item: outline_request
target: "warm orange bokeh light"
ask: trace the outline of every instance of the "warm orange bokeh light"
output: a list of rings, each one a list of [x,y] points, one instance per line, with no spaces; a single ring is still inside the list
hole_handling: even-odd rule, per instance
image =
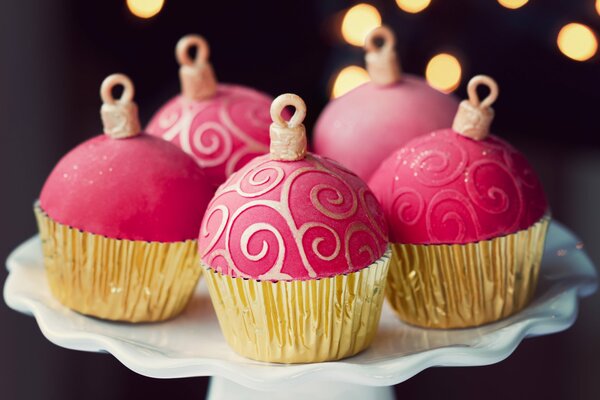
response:
[[[569,23],[562,28],[559,33],[557,39],[557,44],[561,52],[566,56],[577,61],[585,61],[593,57],[597,53],[598,43],[595,33],[587,26],[579,23]]]
[[[337,75],[334,82],[331,94],[331,98],[336,98],[341,96],[351,90],[370,80],[368,73],[365,69],[358,66],[351,65],[344,68]]]
[[[381,17],[377,9],[371,5],[363,3],[354,6],[347,11],[343,18],[341,30],[343,38],[350,44],[361,47],[363,46],[367,35],[375,28],[381,25]]]
[[[462,73],[462,68],[457,58],[450,54],[445,53],[441,53],[432,58],[427,65],[425,75],[430,86],[445,93],[449,93],[455,90],[460,84]]]
[[[422,11],[430,5],[431,0],[396,0],[398,7],[404,11],[410,13],[417,13]]]
[[[164,5],[164,0],[127,0],[127,6],[131,13],[140,18],[147,19],[152,17],[158,14],[162,9]]]
[[[528,3],[529,0],[498,0],[498,3],[503,6],[510,9],[517,9],[523,6]]]

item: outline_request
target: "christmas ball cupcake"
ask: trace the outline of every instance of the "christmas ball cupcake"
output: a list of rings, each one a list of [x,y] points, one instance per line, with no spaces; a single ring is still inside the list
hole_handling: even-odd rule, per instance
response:
[[[390,253],[388,247],[386,225],[380,205],[365,183],[353,173],[331,160],[306,152],[306,133],[302,123],[306,112],[305,104],[297,95],[285,94],[276,98],[271,107],[272,116],[270,154],[258,157],[234,174],[218,189],[205,214],[199,236],[199,250],[210,295],[224,335],[230,346],[241,355],[257,360],[282,363],[300,363],[333,360],[351,356],[367,348],[374,337],[380,316]],[[288,122],[281,115],[285,106],[295,106],[295,113]]]
[[[89,139],[72,150],[60,160],[46,180],[35,208],[41,238],[48,281],[52,294],[64,305],[83,314],[106,319],[135,322],[164,320],[180,313],[188,302],[201,273],[198,263],[196,238],[204,212],[212,194],[206,178],[194,160],[175,146],[156,137],[141,133],[136,105],[133,101],[134,88],[128,77],[116,73],[106,78],[101,87],[103,134]],[[121,99],[113,99],[112,88],[118,85],[124,86]]]
[[[253,158],[269,151],[269,109],[272,98],[258,91],[238,85],[217,84],[213,70],[209,60],[209,46],[201,36],[189,35],[182,38],[176,46],[176,57],[180,65],[181,94],[168,101],[152,118],[146,129],[148,133],[162,138],[175,144],[192,156],[203,169],[215,188],[226,180],[228,176]],[[189,52],[193,48],[197,49],[195,59],[190,58]]]
[[[488,133],[494,113],[490,107],[497,97],[497,84],[487,76],[476,76],[468,84],[469,99],[460,104],[452,129],[439,130],[411,141],[387,159],[373,176],[370,185],[383,206],[389,225],[393,253],[386,293],[391,304],[402,320],[418,326],[440,328],[456,328],[476,326],[501,319],[517,312],[527,304],[535,290],[549,218],[549,209],[540,181],[524,156],[505,141]],[[480,84],[488,86],[491,92],[482,102],[475,91]]]
[[[371,81],[330,102],[323,111],[316,124],[314,135],[314,149],[316,153],[334,159],[348,167],[364,180],[368,180],[384,159],[409,140],[432,131],[450,126],[459,104],[455,97],[440,92],[430,87],[424,79],[416,76],[401,73],[395,50],[395,36],[389,28],[382,26],[372,31],[367,38],[365,44],[367,68]],[[366,140],[370,142],[368,146],[357,146]],[[379,48],[376,43],[379,38],[383,43]]]

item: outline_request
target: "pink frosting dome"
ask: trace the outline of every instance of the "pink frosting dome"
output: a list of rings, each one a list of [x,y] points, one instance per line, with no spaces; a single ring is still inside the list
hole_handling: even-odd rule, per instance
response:
[[[475,242],[509,234],[528,228],[541,219],[548,210],[545,194],[537,176],[523,155],[506,142],[495,136],[491,135],[480,141],[463,136],[450,129],[434,132],[411,141],[384,161],[370,181],[370,185],[382,205],[389,223],[390,240],[395,243],[426,244],[461,244]]]
[[[451,125],[459,101],[453,96],[444,94],[432,88],[421,78],[405,74],[398,83],[383,85],[367,83],[330,102],[323,111],[318,120],[314,132],[313,148],[316,153],[334,159],[351,169],[366,181],[387,156],[413,138]]]
[[[96,136],[84,142],[65,155],[57,164],[44,184],[40,197],[40,206],[54,221],[83,231],[118,239],[169,242],[191,240],[197,237],[202,217],[213,191],[202,171],[191,158],[175,146],[145,133],[128,138],[115,140],[107,135]]]
[[[265,94],[242,86],[219,84],[214,95],[204,100],[194,100],[178,95],[165,104],[152,118],[146,129],[148,133],[158,136],[175,144],[193,157],[204,170],[211,183],[216,187],[225,181],[228,176],[258,155],[267,153],[269,149],[269,127],[270,123],[269,110],[272,98]]]
[[[205,214],[199,237],[199,249],[203,262],[220,273],[234,276],[266,280],[296,280],[322,278],[351,272],[367,267],[383,255],[387,246],[387,230],[382,209],[372,192],[361,179],[332,160],[308,153],[305,158],[297,161],[272,161],[269,155],[258,157],[234,174],[218,189]]]

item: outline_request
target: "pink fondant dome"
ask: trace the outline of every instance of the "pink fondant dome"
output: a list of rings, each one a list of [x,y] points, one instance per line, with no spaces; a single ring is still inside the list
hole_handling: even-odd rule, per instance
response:
[[[208,46],[202,37],[189,35],[181,39],[177,47],[177,56],[181,66],[180,75],[182,87],[182,94],[176,96],[157,111],[146,128],[146,132],[160,137],[175,144],[192,156],[203,169],[215,187],[224,182],[229,175],[258,155],[267,153],[269,148],[269,108],[272,100],[270,96],[246,87],[235,85],[217,84],[208,60]],[[191,46],[198,46],[197,56],[195,60],[190,59],[188,52]]]
[[[274,138],[271,144],[271,154],[258,157],[234,174],[218,189],[205,214],[199,237],[199,249],[202,260],[205,264],[223,274],[266,280],[290,280],[322,278],[359,270],[371,264],[383,255],[387,246],[386,225],[380,205],[368,187],[359,177],[333,161],[310,153],[305,155],[306,143],[301,118],[296,118],[298,111],[286,127],[277,129],[303,129],[292,141]],[[273,105],[284,100],[303,110],[305,105],[297,96],[285,95],[277,99]],[[300,151],[277,153],[279,146],[295,146],[300,140]],[[274,120],[283,127],[282,117],[275,111]]]
[[[367,54],[367,65],[372,82],[367,83],[330,102],[322,112],[315,126],[313,145],[316,153],[336,160],[351,169],[363,179],[368,180],[384,159],[401,146],[416,137],[432,131],[450,126],[458,105],[458,100],[453,96],[442,93],[430,87],[424,79],[406,74],[392,73],[389,79],[381,79],[382,71],[368,59],[374,54]],[[393,52],[393,39],[391,31],[381,28],[372,33],[371,38],[383,35],[387,37],[385,45],[374,53]],[[392,58],[395,63],[395,53]]]
[[[478,100],[475,106],[463,105],[477,110],[458,113],[453,129],[439,130],[412,140],[385,160],[368,183],[381,202],[389,224],[390,240],[394,243],[417,244],[461,244],[481,241],[513,233],[528,228],[541,219],[548,210],[548,204],[540,181],[525,157],[505,141],[487,132],[493,114],[487,105],[481,106]],[[486,120],[487,125],[480,129],[476,125]],[[480,118],[476,113],[489,113]],[[465,123],[464,118],[475,118]],[[470,89],[475,90],[478,80]],[[475,108],[482,107],[483,111]]]
[[[117,239],[166,242],[192,240],[196,238],[203,215],[213,191],[201,169],[194,160],[175,146],[155,137],[139,132],[136,108],[135,115],[123,117],[124,111],[117,110],[118,118],[104,123],[106,134],[91,138],[67,153],[57,164],[45,182],[40,195],[40,206],[45,213],[56,222],[84,231]],[[126,133],[120,137],[123,119],[136,120],[130,124],[125,124]],[[127,78],[115,75],[119,79],[127,79],[120,83],[131,85]],[[105,127],[115,122],[114,132]],[[124,97],[128,95],[127,90],[133,91],[132,86],[126,87]],[[112,107],[122,107],[117,101]]]
[[[218,186],[231,174],[253,158],[268,152],[269,108],[272,98],[260,92],[240,86],[219,84],[215,95],[211,99],[200,101],[190,100],[181,95],[176,96],[163,106],[152,118],[146,129],[148,133],[172,142],[192,156],[203,169],[213,185]]]

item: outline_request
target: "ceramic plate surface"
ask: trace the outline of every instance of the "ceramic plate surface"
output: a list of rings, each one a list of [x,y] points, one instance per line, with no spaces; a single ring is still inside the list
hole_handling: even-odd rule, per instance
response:
[[[275,390],[304,382],[325,380],[375,386],[393,385],[408,379],[426,368],[437,366],[471,366],[491,364],[508,357],[525,337],[561,332],[573,324],[577,316],[578,298],[589,295],[596,290],[597,282],[595,269],[576,237],[559,223],[553,221],[549,230],[537,292],[531,304],[517,315],[502,321],[477,328],[457,330],[429,330],[408,326],[400,322],[386,304],[377,336],[369,350],[344,361],[297,365],[282,365],[257,362],[240,357],[229,349],[220,331],[205,285],[201,280],[194,297],[184,314],[168,322],[137,325],[107,322],[83,316],[65,308],[52,297],[45,279],[39,238],[35,237],[21,244],[6,261],[9,274],[4,287],[4,300],[13,309],[34,316],[43,334],[53,343],[70,349],[110,353],[131,370],[143,375],[160,378],[203,376],[220,376],[254,389]]]

